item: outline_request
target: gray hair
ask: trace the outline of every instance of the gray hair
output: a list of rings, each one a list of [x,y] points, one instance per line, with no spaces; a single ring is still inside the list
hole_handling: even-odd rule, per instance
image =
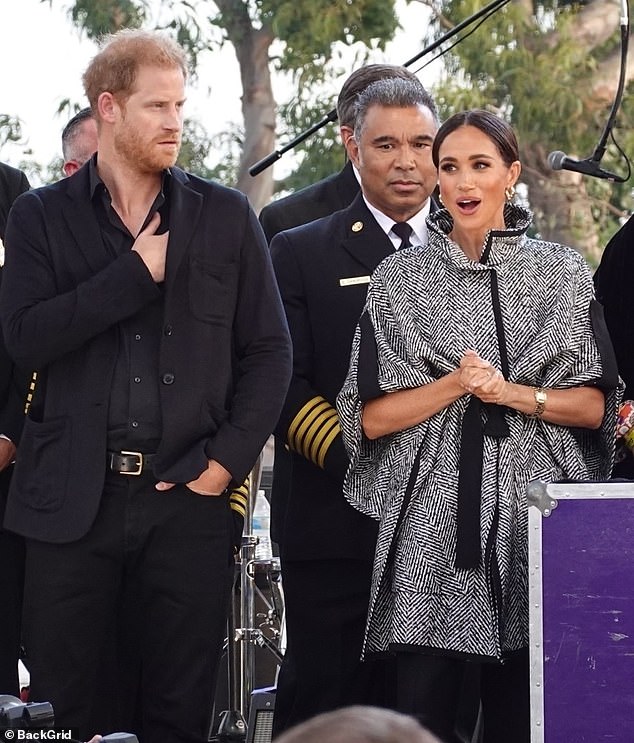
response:
[[[355,106],[355,116],[354,131],[357,141],[363,128],[368,111],[372,106],[377,105],[387,107],[406,108],[424,106],[430,111],[437,123],[439,123],[438,113],[432,97],[419,81],[414,81],[396,78],[378,80],[372,83],[359,94]]]
[[[342,85],[337,101],[337,112],[339,125],[354,128],[355,121],[355,107],[359,94],[376,80],[397,78],[410,80],[417,84],[421,84],[413,72],[402,66],[383,64],[368,64],[352,72]]]

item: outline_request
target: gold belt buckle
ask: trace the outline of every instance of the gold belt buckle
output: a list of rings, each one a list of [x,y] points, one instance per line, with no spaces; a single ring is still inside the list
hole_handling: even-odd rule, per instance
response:
[[[141,476],[143,469],[143,453],[135,451],[124,451],[122,450],[119,454],[129,456],[134,456],[138,457],[138,469],[130,472],[120,472],[120,474],[131,476]]]

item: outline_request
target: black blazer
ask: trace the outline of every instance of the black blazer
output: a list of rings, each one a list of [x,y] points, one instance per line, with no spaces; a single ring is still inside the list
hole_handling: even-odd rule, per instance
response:
[[[624,399],[634,399],[634,306],[630,297],[629,282],[634,273],[634,215],[620,229],[610,240],[604,250],[600,264],[594,275],[597,298],[604,308],[605,320],[615,352],[619,373],[626,385]],[[613,476],[634,479],[634,457],[628,456],[625,460],[615,465]]]
[[[4,525],[29,537],[54,542],[75,541],[87,532],[96,514],[105,477],[107,408],[117,346],[117,323],[137,312],[160,291],[137,253],[131,251],[113,260],[104,246],[89,196],[89,165],[72,177],[20,196],[12,210],[7,231],[8,252],[0,303],[7,348],[18,364],[39,369],[46,394],[27,416]],[[157,478],[182,483],[198,477],[212,457],[232,472],[234,484],[242,484],[277,420],[290,377],[290,345],[287,327],[263,234],[244,194],[173,169],[171,186],[170,229],[164,289],[164,314],[158,373],[161,381],[162,437],[153,469]]]
[[[352,338],[366,299],[369,277],[380,261],[394,251],[393,245],[367,208],[359,193],[349,207],[329,216],[277,235],[271,243],[271,254],[293,341],[293,376],[279,422],[275,430],[277,441],[287,448],[277,445],[272,503],[272,535],[285,559],[355,558],[372,560],[376,537],[376,523],[350,506],[343,496],[342,485],[348,462],[334,409],[337,395],[347,374]],[[277,479],[278,466],[286,467],[290,458],[290,481]]]
[[[24,407],[29,379],[30,375],[18,369],[13,363],[7,353],[1,333],[0,334],[0,432],[17,444],[19,440],[24,420]],[[0,240],[4,242],[7,219],[10,208],[17,197],[31,187],[24,173],[3,163],[0,163]],[[2,281],[2,269],[0,269],[0,285]]]
[[[625,397],[631,399],[634,395],[634,308],[629,289],[629,280],[634,274],[634,217],[630,217],[617,233],[611,238],[604,250],[600,264],[595,273],[594,280],[598,299],[604,308],[606,322],[616,354],[619,372],[626,384]]]
[[[9,211],[13,203],[18,196],[30,188],[26,175],[19,170],[0,162],[0,238],[4,241],[7,219]]]
[[[277,233],[309,222],[322,217],[349,206],[360,190],[359,184],[353,170],[352,165],[349,161],[341,171],[322,180],[281,199],[275,201],[263,208],[260,214],[260,221],[269,243]]]

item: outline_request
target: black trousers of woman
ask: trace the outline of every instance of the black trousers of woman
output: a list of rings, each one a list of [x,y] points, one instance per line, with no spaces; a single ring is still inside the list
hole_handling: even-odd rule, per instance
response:
[[[416,652],[398,652],[397,657],[397,707],[399,711],[413,715],[444,743],[458,743],[462,740],[456,733],[458,711],[465,702],[462,698],[463,684],[468,665],[465,661],[444,656],[427,655]],[[530,718],[529,663],[528,649],[523,649],[512,654],[502,663],[480,663],[480,697],[483,713],[483,728],[482,743],[530,743]]]

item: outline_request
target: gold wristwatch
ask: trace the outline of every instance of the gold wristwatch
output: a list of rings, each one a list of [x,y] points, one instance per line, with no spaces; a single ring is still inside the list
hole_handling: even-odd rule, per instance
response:
[[[533,412],[530,417],[535,418],[541,418],[545,410],[547,399],[547,395],[546,391],[542,388],[538,388],[534,387],[533,391],[535,402],[535,408]]]

